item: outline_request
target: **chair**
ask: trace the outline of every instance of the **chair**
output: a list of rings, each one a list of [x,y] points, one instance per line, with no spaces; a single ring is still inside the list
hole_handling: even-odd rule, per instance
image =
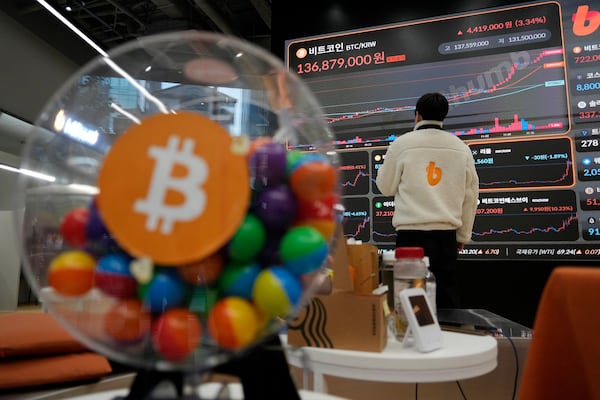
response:
[[[533,334],[520,384],[518,400],[582,399],[589,400],[600,399],[600,268],[559,266],[552,271],[542,293],[534,321]]]

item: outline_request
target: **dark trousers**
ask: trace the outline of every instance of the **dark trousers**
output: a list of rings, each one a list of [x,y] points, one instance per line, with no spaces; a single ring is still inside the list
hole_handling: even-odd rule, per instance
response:
[[[435,276],[437,285],[436,296],[436,302],[437,308],[460,308],[458,280],[457,273],[457,253],[456,230],[429,231],[409,230],[397,230],[396,247],[423,247],[425,256],[429,257],[430,265],[430,269]]]

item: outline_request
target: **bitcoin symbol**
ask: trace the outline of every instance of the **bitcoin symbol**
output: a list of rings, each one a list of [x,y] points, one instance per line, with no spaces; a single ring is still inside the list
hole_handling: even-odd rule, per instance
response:
[[[191,139],[184,140],[181,151],[178,150],[180,141],[178,136],[169,136],[167,147],[153,146],[149,147],[148,152],[149,156],[156,159],[156,164],[152,176],[148,195],[145,199],[136,201],[134,205],[134,211],[147,215],[145,228],[150,231],[156,231],[161,220],[160,232],[166,235],[172,233],[175,221],[184,222],[193,220],[204,211],[206,204],[206,194],[198,187],[206,181],[208,174],[207,164],[193,153],[195,141]],[[184,195],[185,203],[178,205],[172,205],[166,204],[166,197],[168,189],[176,190]],[[187,168],[188,174],[184,177],[174,177],[171,173],[176,164],[182,164]]]
[[[198,261],[213,253],[230,240],[244,219],[250,203],[251,189],[245,146],[240,149],[228,132],[220,124],[196,113],[181,111],[176,114],[158,114],[147,117],[121,134],[107,153],[98,176],[99,193],[97,199],[98,208],[108,228],[122,248],[140,260],[150,259],[153,265],[174,266]],[[137,279],[152,271],[139,270]]]

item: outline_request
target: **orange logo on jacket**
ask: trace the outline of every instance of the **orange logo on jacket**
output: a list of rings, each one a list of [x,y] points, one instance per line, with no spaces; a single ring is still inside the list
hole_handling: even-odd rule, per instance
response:
[[[440,181],[442,176],[442,171],[440,168],[436,167],[434,162],[430,161],[427,168],[427,180],[430,185],[433,186],[437,185]]]

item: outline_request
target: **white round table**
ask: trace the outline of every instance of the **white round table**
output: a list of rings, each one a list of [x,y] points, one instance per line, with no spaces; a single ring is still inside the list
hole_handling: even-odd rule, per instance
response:
[[[244,398],[242,385],[238,383],[226,383],[226,384],[214,382],[199,384],[197,394],[203,400],[243,400]],[[112,400],[119,396],[127,396],[129,389],[118,389],[68,398],[71,400]],[[307,390],[299,390],[300,400],[348,400],[341,397],[312,392]]]
[[[467,334],[443,331],[444,346],[440,349],[426,353],[421,353],[413,346],[405,347],[393,337],[389,337],[385,349],[381,352],[370,352],[311,347],[295,347],[287,346],[287,335],[281,335],[281,341],[285,345],[288,362],[294,366],[313,372],[313,387],[316,392],[325,392],[324,375],[329,375],[351,379],[374,381],[416,383],[452,381],[476,377],[492,371],[497,367],[497,341],[493,336]]]

